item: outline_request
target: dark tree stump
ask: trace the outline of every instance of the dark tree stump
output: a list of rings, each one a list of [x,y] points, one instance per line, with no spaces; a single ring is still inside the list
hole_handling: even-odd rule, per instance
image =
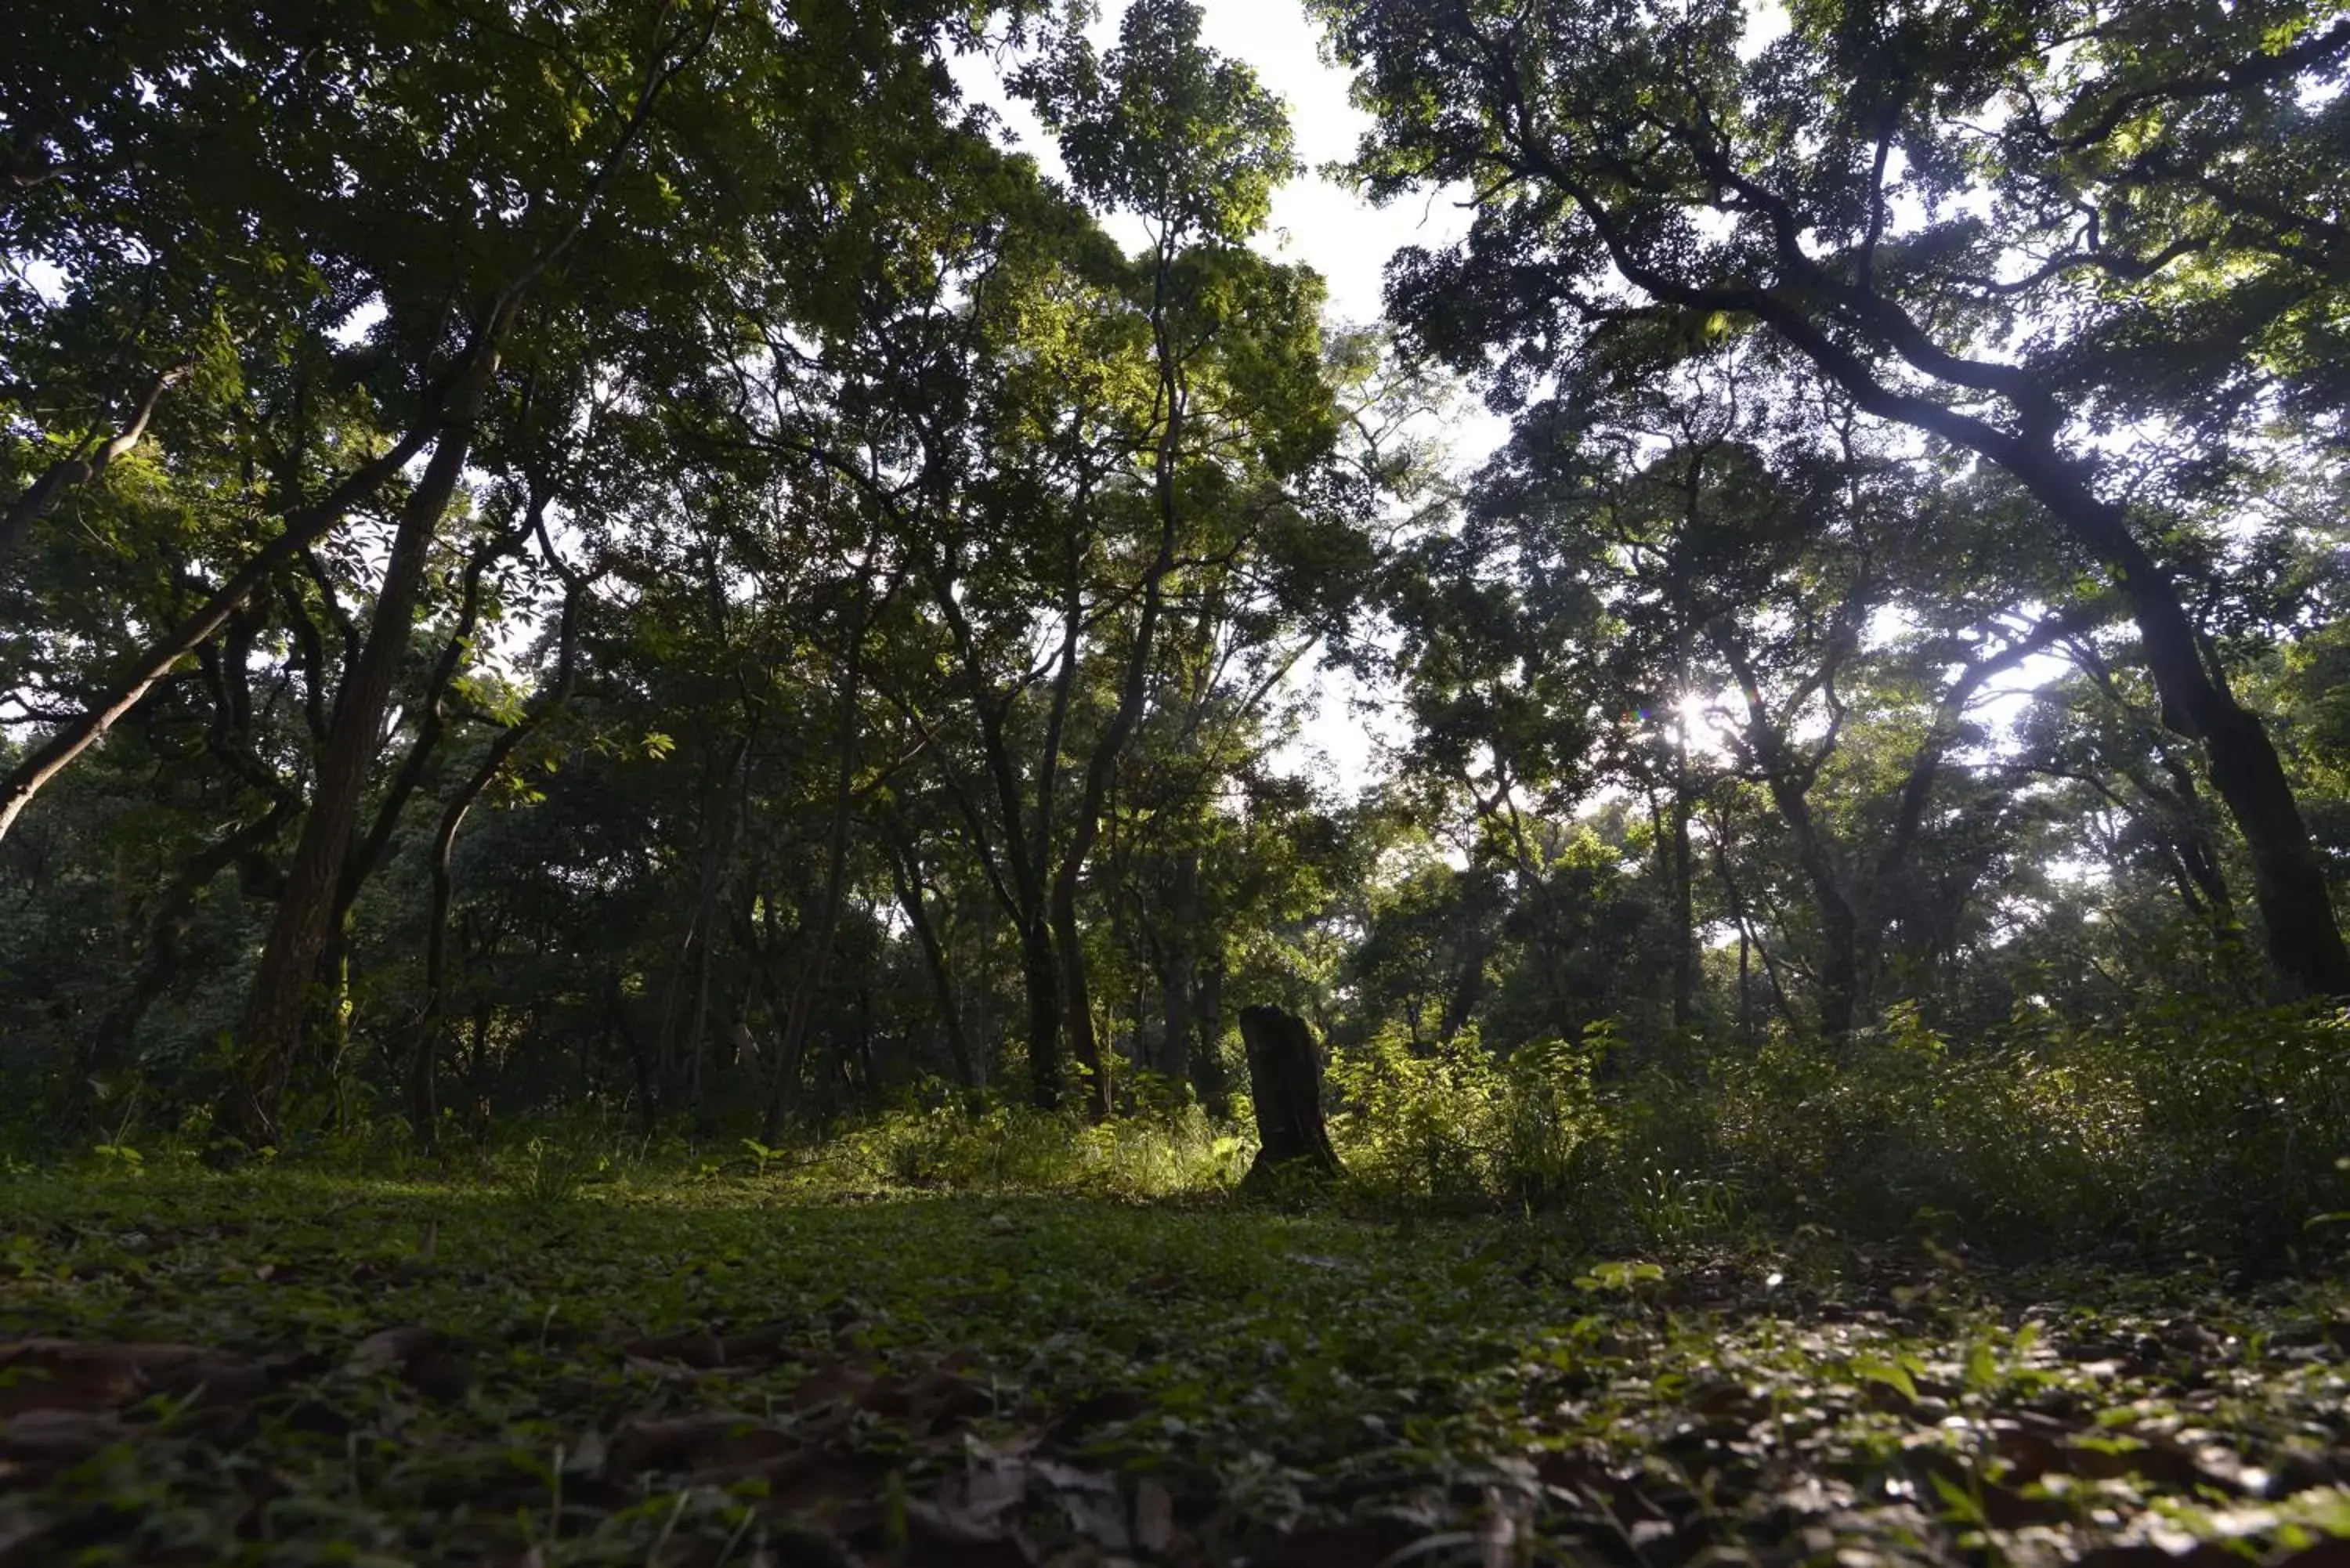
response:
[[[1242,1009],[1238,1021],[1246,1050],[1260,1147],[1247,1179],[1247,1186],[1260,1185],[1280,1170],[1295,1169],[1319,1177],[1336,1176],[1340,1167],[1328,1138],[1321,1105],[1321,1067],[1319,1049],[1308,1023],[1275,1006],[1259,1004]]]

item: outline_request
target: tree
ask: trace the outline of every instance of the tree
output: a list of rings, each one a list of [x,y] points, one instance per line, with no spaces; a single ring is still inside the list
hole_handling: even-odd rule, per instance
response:
[[[1052,883],[1050,918],[1062,957],[1063,1017],[1073,1054],[1091,1071],[1094,1106],[1106,1111],[1110,1086],[1096,1041],[1084,964],[1077,953],[1076,908],[1081,877],[1097,838],[1112,777],[1142,714],[1169,576],[1175,571],[1185,520],[1186,460],[1208,444],[1191,428],[1200,392],[1194,359],[1214,337],[1239,334],[1247,306],[1232,295],[1251,271],[1238,247],[1266,221],[1273,188],[1295,170],[1285,112],[1243,65],[1220,59],[1199,43],[1200,10],[1191,0],[1136,0],[1121,20],[1119,47],[1098,63],[1082,39],[1064,50],[1029,81],[1040,111],[1059,136],[1078,193],[1142,219],[1149,243],[1147,295],[1156,431],[1148,460],[1156,526],[1113,711],[1085,762],[1079,797]],[[1248,344],[1227,362],[1247,374],[1247,349],[1295,372],[1301,334],[1292,296],[1291,341]],[[1274,431],[1253,430],[1263,447]]]
[[[1409,0],[1326,0],[1316,7],[1377,119],[1357,167],[1376,196],[1458,182],[1476,208],[1469,237],[1446,253],[1403,252],[1390,273],[1390,304],[1420,344],[1485,378],[1502,402],[1518,402],[1550,378],[1642,369],[1747,324],[1813,363],[1863,410],[2004,470],[2039,503],[2066,541],[2101,566],[2130,611],[2168,724],[2201,742],[2212,783],[2248,845],[2271,957],[2288,980],[2316,993],[2350,994],[2350,964],[2319,865],[2276,748],[2184,609],[2178,574],[2121,465],[2100,455],[2095,439],[2122,418],[2154,414],[2211,459],[2248,435],[2263,399],[2334,395],[2309,348],[2336,289],[2322,192],[2272,155],[2327,146],[2343,115],[2334,95],[2305,91],[2340,69],[2350,32],[2302,13],[2160,6],[2140,24],[2080,32],[2063,7],[1803,7],[1786,36],[1748,57],[1743,7],[1721,0],[1667,14],[1627,1],[1571,11]]]

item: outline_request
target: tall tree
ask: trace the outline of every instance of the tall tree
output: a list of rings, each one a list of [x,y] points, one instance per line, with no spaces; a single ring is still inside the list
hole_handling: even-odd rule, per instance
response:
[[[1087,863],[1097,840],[1112,777],[1142,715],[1169,577],[1174,571],[1186,521],[1187,461],[1201,440],[1191,423],[1199,393],[1194,364],[1215,333],[1242,330],[1231,297],[1217,299],[1217,285],[1246,286],[1223,261],[1266,221],[1273,189],[1296,170],[1285,110],[1244,65],[1220,57],[1199,42],[1201,11],[1191,0],[1135,0],[1121,20],[1119,47],[1097,62],[1089,45],[1079,39],[1032,78],[1032,91],[1047,124],[1057,131],[1076,188],[1085,197],[1141,219],[1149,244],[1144,306],[1149,330],[1156,436],[1149,454],[1151,505],[1156,523],[1112,711],[1085,761],[1079,794],[1052,884],[1051,920],[1061,955],[1063,1019],[1074,1057],[1090,1071],[1093,1108],[1107,1111],[1110,1088],[1076,940],[1076,899]]]
[[[2292,171],[2327,165],[2345,112],[2329,85],[2350,56],[2350,28],[2302,7],[2157,5],[2120,26],[2081,28],[2074,7],[2025,5],[1886,8],[1868,0],[1796,8],[1785,36],[1749,51],[1745,6],[1722,0],[1662,12],[1633,0],[1571,7],[1443,0],[1322,0],[1316,6],[1377,120],[1357,166],[1376,195],[1455,182],[1472,192],[1470,234],[1444,254],[1407,250],[1390,268],[1390,304],[1419,340],[1516,401],[1546,379],[1604,365],[1631,374],[1658,357],[1624,326],[1668,319],[1682,346],[1749,323],[1814,364],[1862,409],[2006,471],[2036,499],[2067,541],[2102,566],[2130,610],[2168,723],[2201,743],[2212,783],[2248,844],[2268,948],[2280,972],[2310,992],[2350,996],[2350,965],[2323,873],[2275,747],[2185,609],[2177,568],[2095,434],[2119,418],[2151,416],[2215,452],[2247,435],[2276,389],[2331,408],[2338,389],[2314,348],[2338,294],[2330,187]]]

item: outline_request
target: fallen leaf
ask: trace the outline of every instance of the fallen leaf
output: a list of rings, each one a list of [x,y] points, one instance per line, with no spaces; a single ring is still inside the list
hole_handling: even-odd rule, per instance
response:
[[[720,1336],[707,1328],[699,1326],[637,1340],[623,1347],[625,1354],[649,1361],[673,1362],[699,1370],[712,1370],[726,1364],[726,1347]]]
[[[601,1473],[608,1480],[621,1481],[645,1472],[699,1473],[768,1461],[795,1452],[803,1446],[795,1436],[748,1414],[720,1410],[673,1417],[630,1420],[605,1438]]]
[[[49,1339],[28,1339],[0,1345],[0,1417],[41,1409],[98,1410],[121,1407],[144,1396],[151,1386],[140,1370],[139,1352],[164,1347],[118,1345]],[[192,1358],[203,1354],[194,1347],[167,1347]]]
[[[56,1466],[75,1463],[132,1435],[132,1429],[109,1412],[45,1407],[23,1412],[0,1424],[0,1458],[34,1465]]]
[[[1250,1568],[1379,1568],[1420,1541],[1428,1532],[1422,1528],[1399,1520],[1374,1517],[1343,1523],[1302,1528],[1284,1536],[1264,1553],[1249,1559]]]
[[[463,1398],[473,1380],[469,1358],[446,1334],[432,1328],[411,1324],[384,1329],[368,1336],[354,1350],[346,1365],[351,1375],[365,1376],[390,1373],[435,1401],[451,1402]]]
[[[1003,1532],[983,1528],[953,1517],[934,1505],[920,1501],[910,1503],[906,1510],[907,1537],[903,1549],[894,1560],[893,1568],[1031,1568],[1035,1559],[1015,1537]]]
[[[1165,1486],[1155,1478],[1144,1476],[1136,1482],[1133,1503],[1133,1537],[1135,1544],[1147,1553],[1165,1554],[1174,1537],[1175,1525],[1172,1496]]]

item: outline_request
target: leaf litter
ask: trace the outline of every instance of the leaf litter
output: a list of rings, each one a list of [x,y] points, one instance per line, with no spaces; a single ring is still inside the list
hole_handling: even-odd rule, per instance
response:
[[[1988,1563],[2350,1568],[2349,1311],[2336,1282],[2232,1288],[2206,1275],[2009,1273],[1935,1251],[1883,1253],[1811,1239],[1799,1255],[1747,1241],[1665,1259],[1594,1259],[1537,1225],[1467,1220],[1399,1227],[1341,1215],[1054,1199],[785,1205],[748,1181],[616,1194],[551,1213],[476,1194],[278,1176],[11,1186],[17,1211],[0,1302],[0,1568],[45,1563],[870,1564],[1604,1564]]]

